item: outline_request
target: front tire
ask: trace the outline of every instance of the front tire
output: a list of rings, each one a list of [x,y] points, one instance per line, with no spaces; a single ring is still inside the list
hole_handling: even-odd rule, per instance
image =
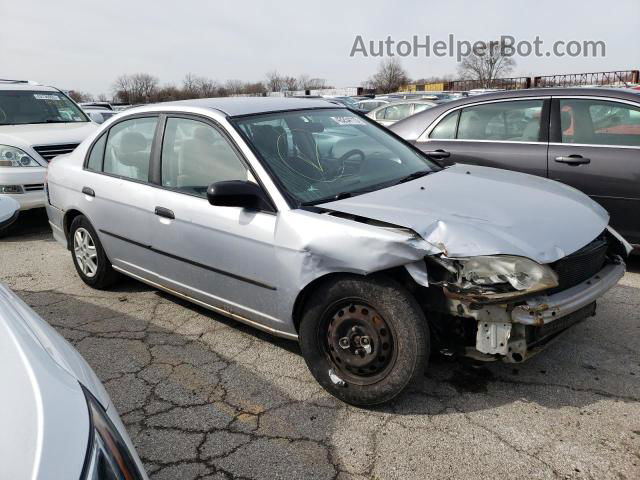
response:
[[[95,230],[87,218],[82,215],[75,217],[71,225],[69,235],[71,246],[71,251],[74,265],[79,276],[87,285],[97,289],[104,289],[112,285],[118,279],[118,274],[114,271]]]
[[[345,276],[337,280],[325,282],[312,295],[307,303],[300,327],[300,344],[303,355],[310,371],[323,388],[344,402],[359,406],[370,406],[390,401],[404,390],[406,386],[424,372],[430,348],[429,333],[425,316],[416,301],[403,287],[392,280],[383,276],[367,277]]]

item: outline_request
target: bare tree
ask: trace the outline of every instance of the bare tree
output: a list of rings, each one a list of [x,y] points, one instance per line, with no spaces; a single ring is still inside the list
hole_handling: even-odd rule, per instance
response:
[[[138,73],[131,75],[122,75],[115,80],[113,87],[114,97],[122,101],[130,104],[143,103],[148,103],[156,92],[158,88],[159,82],[157,78],[149,74],[143,73]]]
[[[198,82],[199,78],[195,74],[191,73],[187,73],[184,78],[183,81],[182,93],[185,98],[197,98],[198,94]]]
[[[233,79],[234,80],[229,80],[224,84],[225,95],[230,95],[239,94],[243,93],[243,83],[242,81]]]
[[[480,81],[481,88],[490,88],[494,83],[496,79],[506,76],[512,72],[516,64],[513,58],[504,54],[504,45],[498,41],[492,41],[487,43],[487,48],[481,50],[477,50],[462,59],[458,68],[458,74],[463,79],[468,79]]]
[[[318,89],[331,88],[327,86],[326,80],[321,78],[313,78],[305,74],[303,74],[298,77],[298,88],[304,90]]]
[[[276,71],[274,70],[266,73],[266,86],[268,91],[273,92],[280,92],[284,87],[284,78]]]
[[[409,78],[407,73],[402,66],[400,60],[394,57],[394,58],[385,59],[380,64],[376,73],[369,79],[368,84],[378,92],[381,93],[388,93],[397,91],[401,86],[409,83]]]
[[[247,94],[254,95],[263,95],[265,92],[265,87],[263,83],[261,82],[249,82],[243,85],[243,92]]]
[[[97,96],[97,101],[103,102],[107,102],[108,100],[107,95],[103,93],[102,93]]]
[[[214,97],[219,95],[219,87],[218,83],[214,80],[203,77],[198,77],[196,84],[197,90],[201,98],[209,98]]]
[[[299,88],[297,79],[294,77],[290,76],[286,76],[282,78],[283,88],[285,90],[290,91],[294,91],[298,89]]]
[[[69,96],[75,101],[79,103],[82,102],[88,102],[93,100],[93,96],[91,94],[77,90],[70,90],[69,92]]]

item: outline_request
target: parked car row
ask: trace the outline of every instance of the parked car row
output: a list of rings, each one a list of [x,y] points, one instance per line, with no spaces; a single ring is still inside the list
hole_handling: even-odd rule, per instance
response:
[[[640,245],[640,95],[633,90],[596,88],[550,88],[499,92],[461,99],[437,106],[393,125],[390,129],[444,165],[457,163],[487,166],[523,172],[556,180],[576,188],[590,196],[610,213],[612,226],[634,244]]]

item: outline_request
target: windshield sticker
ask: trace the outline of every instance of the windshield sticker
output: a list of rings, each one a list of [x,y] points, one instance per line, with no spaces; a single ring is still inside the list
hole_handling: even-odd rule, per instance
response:
[[[35,98],[39,100],[47,100],[60,101],[60,97],[58,95],[52,94],[34,94],[34,98]]]
[[[341,117],[329,117],[339,125],[366,125],[366,122],[361,119],[357,117],[348,116],[345,116]]]

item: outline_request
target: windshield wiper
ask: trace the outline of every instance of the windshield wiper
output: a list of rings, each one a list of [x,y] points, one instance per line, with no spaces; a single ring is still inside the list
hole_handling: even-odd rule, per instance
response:
[[[402,178],[395,183],[395,184],[399,184],[414,180],[422,177],[427,175],[431,173],[433,173],[433,171],[429,170],[420,170],[422,171],[417,171],[410,174]]]

